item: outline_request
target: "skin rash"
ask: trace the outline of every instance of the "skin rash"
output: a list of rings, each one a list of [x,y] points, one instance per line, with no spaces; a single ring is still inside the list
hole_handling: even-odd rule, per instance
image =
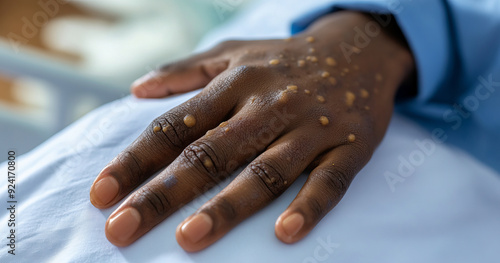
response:
[[[131,91],[136,97],[157,98],[203,88],[195,97],[158,117],[137,139],[100,172],[90,190],[90,201],[98,208],[109,208],[129,196],[110,216],[105,227],[106,237],[116,246],[127,246],[137,240],[181,207],[226,178],[241,165],[245,167],[226,188],[183,221],[176,230],[177,242],[187,251],[198,251],[214,243],[244,220],[274,200],[289,187],[302,172],[309,172],[309,177],[295,199],[275,221],[275,237],[286,243],[294,243],[306,236],[325,215],[339,202],[357,172],[364,166],[383,137],[392,113],[394,96],[399,86],[412,75],[415,67],[411,53],[403,41],[388,28],[379,27],[380,33],[361,49],[352,44],[358,33],[352,28],[378,25],[370,16],[362,13],[342,11],[320,18],[303,33],[287,39],[224,42],[208,51],[168,65],[135,82]],[[343,42],[351,44],[350,56],[346,60]],[[158,171],[157,176],[140,188],[136,188]]]

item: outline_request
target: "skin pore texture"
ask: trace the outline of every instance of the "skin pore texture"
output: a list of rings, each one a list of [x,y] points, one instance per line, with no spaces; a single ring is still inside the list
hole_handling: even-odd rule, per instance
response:
[[[408,79],[415,69],[412,55],[404,43],[383,27],[364,49],[352,47],[349,63],[341,49],[341,42],[352,43],[356,33],[354,27],[365,28],[366,23],[375,23],[369,15],[350,11],[342,11],[320,18],[304,32],[289,39],[253,41],[230,41],[222,43],[209,51],[166,66],[141,78],[133,84],[132,91],[135,96],[143,98],[158,98],[202,88],[198,95],[155,119],[136,140],[101,171],[90,190],[90,200],[96,208],[107,208],[121,201],[127,194],[132,193],[108,219],[105,229],[108,240],[118,246],[128,246],[181,207],[226,178],[237,168],[248,163],[245,168],[229,185],[180,224],[176,231],[176,237],[180,246],[187,251],[197,251],[205,248],[218,240],[244,220],[277,198],[304,170],[309,173],[308,179],[294,200],[275,222],[275,235],[284,243],[294,243],[306,236],[341,199],[353,178],[368,161],[385,134],[392,113],[394,97],[399,86]],[[135,189],[157,171],[162,171],[143,187]]]

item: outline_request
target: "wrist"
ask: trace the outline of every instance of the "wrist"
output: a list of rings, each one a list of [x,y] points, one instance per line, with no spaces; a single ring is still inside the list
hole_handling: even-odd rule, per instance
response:
[[[384,84],[385,93],[393,99],[400,86],[414,79],[415,65],[413,57],[407,43],[394,18],[390,16],[390,23],[381,24],[371,15],[366,13],[351,11],[339,11],[318,19],[302,35],[312,36],[323,41],[317,44],[328,46],[331,50],[339,55],[339,59],[348,65],[363,65],[365,71],[377,72],[384,77]],[[411,85],[405,85],[405,87],[411,87]]]

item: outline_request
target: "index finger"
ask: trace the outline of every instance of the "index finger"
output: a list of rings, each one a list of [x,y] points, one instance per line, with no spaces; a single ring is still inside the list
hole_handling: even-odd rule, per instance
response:
[[[221,80],[216,82],[211,86],[217,86],[217,88],[206,89],[190,100],[155,119],[138,138],[115,158],[103,169],[94,182],[90,191],[90,199],[93,205],[99,208],[108,207],[116,203],[158,170],[172,162],[187,145],[201,136],[208,130],[218,125],[230,112],[236,103],[232,98],[231,94],[225,86],[230,84]]]

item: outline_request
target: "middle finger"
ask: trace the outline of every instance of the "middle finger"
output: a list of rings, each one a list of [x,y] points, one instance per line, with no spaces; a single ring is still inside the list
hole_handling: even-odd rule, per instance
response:
[[[177,229],[176,236],[179,244],[187,251],[198,251],[208,246],[220,238],[245,219],[261,209],[284,192],[313,160],[317,156],[329,146],[317,138],[311,138],[309,134],[314,134],[312,130],[304,129],[292,131],[279,139],[251,163],[223,190],[199,209],[195,214],[187,218]]]
[[[182,206],[218,183],[244,162],[258,153],[266,147],[286,129],[286,124],[279,124],[278,117],[270,113],[267,117],[260,115],[250,115],[247,110],[243,109],[229,120],[223,123],[188,146],[184,150],[172,163],[155,178],[134,193],[111,215],[106,224],[106,235],[113,244],[120,246],[125,246],[133,242]]]

